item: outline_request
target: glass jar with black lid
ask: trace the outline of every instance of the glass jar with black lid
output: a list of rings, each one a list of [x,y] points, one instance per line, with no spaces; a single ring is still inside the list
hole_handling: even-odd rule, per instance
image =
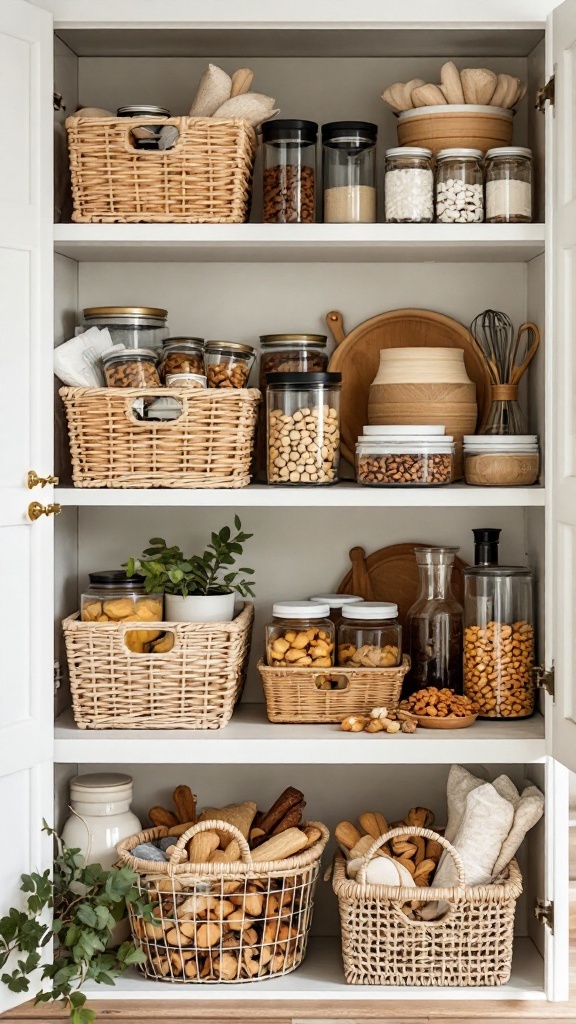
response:
[[[265,223],[313,223],[315,219],[315,192],[316,146],[318,126],[315,122],[297,119],[268,120],[262,124],[263,156],[263,219]]]
[[[267,412],[268,484],[319,485],[335,483],[338,478],[340,435],[339,413],[341,373],[272,373],[267,376]]]
[[[376,221],[376,155],[377,125],[362,121],[341,121],[322,125],[323,160],[323,185],[324,223],[370,223]]]

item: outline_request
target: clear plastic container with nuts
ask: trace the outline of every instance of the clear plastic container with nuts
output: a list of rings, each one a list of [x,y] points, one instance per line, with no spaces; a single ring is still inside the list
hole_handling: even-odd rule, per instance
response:
[[[329,617],[329,606],[315,603],[311,601],[277,603],[273,605],[273,622],[266,626],[265,634],[266,658],[268,666],[276,667],[315,668],[328,668],[334,666],[335,642],[335,628]]]
[[[533,714],[535,703],[533,672],[535,657],[535,640],[533,610],[533,574],[527,567],[483,566],[465,569],[464,688],[464,692],[477,706],[480,716],[487,718],[522,718]]]
[[[297,119],[275,119],[262,123],[263,159],[263,219],[265,223],[313,223],[315,219],[315,172],[318,125],[314,122]]]
[[[176,337],[165,341],[162,349],[160,369],[163,381],[167,383],[168,376],[186,374],[205,375],[204,356],[204,342],[202,338],[184,337]]]
[[[152,388],[160,386],[160,379],[157,367],[157,358],[154,351],[143,349],[123,349],[118,346],[105,350],[101,355],[107,386],[115,388]]]
[[[338,665],[353,668],[391,668],[399,665],[402,660],[402,630],[398,620],[398,605],[387,602],[362,602],[358,604],[346,605],[342,608],[342,622],[338,629]]]
[[[329,607],[329,617],[337,628],[342,620],[342,609],[348,605],[356,605],[363,602],[363,598],[354,595],[342,594],[326,594],[312,597],[310,599],[313,603],[320,604],[327,604]]]
[[[234,388],[238,389],[247,387],[251,369],[255,356],[255,350],[250,346],[228,341],[207,341],[204,350],[204,355],[208,388]]]
[[[368,436],[360,436],[356,449],[356,474],[358,483],[370,486],[436,486],[449,484],[453,478],[455,446],[451,437],[440,436],[435,440],[428,437],[407,437],[399,434],[398,437],[391,435],[385,440]]]
[[[336,483],[338,477],[340,439],[339,408],[341,373],[273,373],[267,377],[267,410],[268,484],[319,485]]]

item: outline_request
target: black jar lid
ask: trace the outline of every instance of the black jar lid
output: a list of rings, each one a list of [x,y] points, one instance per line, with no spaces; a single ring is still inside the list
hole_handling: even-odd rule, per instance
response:
[[[318,124],[311,121],[299,119],[275,119],[263,122],[261,127],[263,143],[269,142],[292,141],[302,143],[314,144],[317,140]]]
[[[132,590],[139,588],[144,584],[145,578],[139,575],[128,577],[126,571],[121,568],[116,570],[105,570],[93,572],[88,574],[89,580],[91,585],[121,589]]]
[[[280,373],[270,373],[266,375],[267,386],[284,385],[291,386],[304,390],[308,387],[315,386],[336,386],[341,384],[342,378],[341,373],[333,372],[284,372]]]
[[[374,143],[376,142],[378,130],[378,126],[374,123],[362,121],[349,120],[327,123],[322,126],[322,139],[323,143],[334,142],[348,143],[357,139]]]

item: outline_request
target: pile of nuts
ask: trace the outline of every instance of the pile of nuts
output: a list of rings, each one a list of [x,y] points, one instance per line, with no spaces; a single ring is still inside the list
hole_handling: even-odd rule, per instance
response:
[[[415,454],[359,455],[357,459],[357,479],[359,483],[373,485],[383,484],[402,485],[424,484],[429,485],[449,484],[452,477],[452,456],[448,454],[427,455],[414,453]]]
[[[268,483],[317,483],[322,484],[334,482],[337,478],[340,437],[338,410],[327,405],[312,408],[304,407],[297,409],[292,415],[276,410],[270,411],[268,429]]]
[[[267,651],[267,661],[270,666],[277,667],[293,667],[297,668],[308,667],[317,668],[332,667],[334,663],[334,644],[328,633],[323,629],[312,627],[299,632],[293,629],[281,630],[269,641]]]
[[[410,697],[400,703],[399,709],[404,712],[410,712],[414,715],[451,719],[467,717],[478,712],[478,706],[466,696],[459,695],[447,688],[438,689],[433,687],[429,687],[417,691]]]
[[[436,189],[436,217],[438,222],[480,222],[484,220],[483,197],[483,184],[469,184],[457,178],[450,178],[445,182],[438,182]]]
[[[382,647],[366,644],[358,649],[349,643],[338,645],[338,664],[342,666],[347,665],[351,666],[385,668],[393,667],[399,665],[399,648],[393,645],[386,645]]]
[[[507,718],[524,717],[530,715],[534,708],[534,686],[532,676],[534,661],[534,630],[532,625],[525,621],[517,621],[511,625],[490,621],[485,628],[477,626],[467,626],[464,636],[464,686],[466,694],[473,700],[481,716],[491,718],[503,717]]]
[[[238,361],[230,358],[224,359],[217,363],[208,365],[207,370],[207,379],[209,388],[244,388],[248,379],[250,371],[250,367],[243,361]]]
[[[106,386],[114,388],[151,388],[160,386],[160,379],[154,359],[132,358],[128,357],[124,360],[115,360],[105,367]]]
[[[260,389],[264,389],[266,385],[266,378],[268,374],[280,372],[325,372],[328,364],[327,354],[308,350],[304,351],[295,348],[291,350],[277,351],[271,350],[262,352],[260,363]]]
[[[170,375],[179,374],[189,374],[204,375],[204,362],[203,357],[199,354],[188,353],[183,351],[179,352],[174,351],[166,354],[162,362],[162,372],[165,379]]]
[[[342,721],[341,726],[342,731],[375,733],[382,732],[393,734],[401,732],[405,734],[412,734],[416,732],[418,722],[409,711],[398,709],[389,711],[384,707],[375,707],[370,713],[369,717],[357,715],[349,716]]]
[[[310,167],[288,164],[273,166],[265,169],[263,178],[264,196],[263,219],[265,223],[313,223],[315,219],[315,193],[314,170]]]

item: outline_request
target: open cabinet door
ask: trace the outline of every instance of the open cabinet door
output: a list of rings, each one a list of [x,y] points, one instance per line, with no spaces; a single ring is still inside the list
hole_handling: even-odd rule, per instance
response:
[[[53,673],[53,582],[53,517],[43,516],[33,523],[27,514],[30,501],[38,500],[45,504],[52,502],[52,487],[28,490],[28,470],[47,476],[52,466],[52,264],[52,15],[23,0],[0,0],[0,93],[12,108],[4,144],[0,149],[0,293],[2,297],[2,370],[0,376],[0,539],[2,555],[1,606],[4,638],[0,674],[0,814],[5,838],[0,859],[0,916],[11,906],[21,907],[24,896],[19,892],[21,874],[44,869],[51,863],[51,843],[41,834],[42,818],[52,821]],[[14,995],[0,984],[0,1012],[29,996]]]

